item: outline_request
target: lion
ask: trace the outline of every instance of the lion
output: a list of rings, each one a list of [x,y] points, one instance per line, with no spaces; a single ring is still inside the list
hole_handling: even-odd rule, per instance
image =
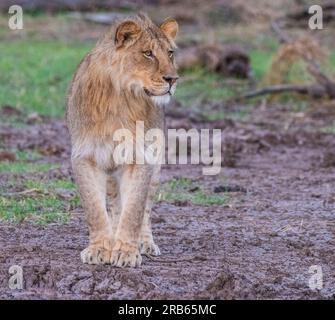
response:
[[[142,259],[141,254],[156,256],[161,254],[153,239],[150,216],[156,190],[158,186],[160,169],[159,163],[155,164],[117,163],[113,158],[112,153],[116,146],[113,136],[118,129],[127,128],[136,136],[135,127],[137,121],[143,121],[145,130],[152,128],[164,128],[164,119],[163,106],[167,104],[175,91],[178,77],[174,56],[176,46],[175,39],[178,32],[178,23],[173,19],[167,19],[157,27],[144,13],[121,20],[115,21],[94,47],[83,59],[77,68],[68,92],[66,117],[71,139],[72,148],[71,161],[75,181],[77,185],[89,230],[89,246],[81,252],[81,262],[91,264],[109,264],[119,267],[137,267],[141,265]]]

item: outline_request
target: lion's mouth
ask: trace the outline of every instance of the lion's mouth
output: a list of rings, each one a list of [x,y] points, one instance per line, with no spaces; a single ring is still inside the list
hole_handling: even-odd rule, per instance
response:
[[[170,89],[164,93],[160,94],[155,94],[146,88],[144,88],[144,92],[150,97],[155,96],[163,96],[167,94],[171,95],[170,96],[172,95]]]

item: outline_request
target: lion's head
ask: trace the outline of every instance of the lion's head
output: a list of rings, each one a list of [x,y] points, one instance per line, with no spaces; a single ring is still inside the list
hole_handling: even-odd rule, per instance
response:
[[[168,19],[162,23],[158,28],[146,15],[141,14],[133,18],[129,18],[116,24],[110,34],[114,39],[114,47],[112,61],[113,69],[114,73],[112,74],[114,82],[123,90],[129,90],[137,95],[140,95],[153,100],[157,104],[164,104],[168,102],[176,87],[176,83],[178,76],[174,59],[174,50],[176,47],[174,40],[178,31],[178,25],[176,21],[172,19]]]

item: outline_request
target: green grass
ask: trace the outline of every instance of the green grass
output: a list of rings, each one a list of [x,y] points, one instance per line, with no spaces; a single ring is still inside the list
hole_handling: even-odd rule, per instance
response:
[[[77,195],[73,196],[73,192],[75,188],[73,181],[60,179],[50,180],[43,180],[48,178],[46,178],[35,175],[34,179],[27,179],[25,175],[39,174],[57,168],[58,165],[47,163],[39,163],[35,161],[42,157],[37,152],[31,151],[30,152],[17,150],[11,150],[16,156],[17,160],[13,162],[5,161],[0,161],[0,173],[15,174],[15,179],[14,177],[1,184],[0,191],[0,220],[7,220],[13,222],[19,222],[26,219],[30,219],[40,224],[45,224],[51,222],[66,222],[68,219],[67,207],[79,206],[79,199]],[[72,191],[69,197],[66,198],[61,194],[68,191]]]
[[[198,104],[204,100],[219,101],[227,99],[235,94],[234,88],[226,86],[223,80],[218,74],[212,73],[200,68],[196,68],[194,69],[185,71],[182,75],[185,80],[177,86],[176,94],[175,95],[177,99],[181,101],[184,105],[189,106],[196,104]]]
[[[335,73],[334,75],[335,69],[335,51],[333,51],[330,56],[330,64],[332,68],[333,75],[335,78]]]
[[[32,150],[31,151],[19,150],[15,150],[12,152],[15,152],[16,156],[17,159],[21,161],[35,161],[41,159],[41,155],[36,151]]]
[[[240,91],[246,90],[247,81],[239,86],[234,84],[230,85],[219,75],[200,68],[195,68],[190,70],[186,70],[182,75],[185,80],[178,85],[176,92],[176,98],[181,101],[184,105],[189,106],[198,104],[205,100],[217,102],[219,101],[226,100],[234,96]],[[266,52],[258,50],[254,50],[250,52],[252,69],[253,68],[256,80],[261,80],[266,73],[271,63],[272,55]]]
[[[36,161],[41,159],[42,156],[37,152],[32,150],[33,151],[15,150],[6,150],[15,154],[16,158],[16,161],[0,161],[0,173],[22,174],[31,173],[46,172],[50,170],[54,169],[58,167],[58,165],[47,163],[40,163]],[[0,148],[0,152],[4,150],[3,148]]]
[[[183,178],[173,179],[167,182],[162,185],[157,197],[157,201],[166,201],[171,203],[180,202],[189,202],[196,205],[208,206],[213,205],[222,205],[226,203],[226,197],[212,193],[202,186],[190,179],[182,177]]]
[[[254,72],[254,75],[257,81],[261,80],[265,75],[267,71],[268,71],[271,64],[272,59],[272,55],[271,53],[257,50],[251,50],[250,55],[251,65]]]
[[[27,180],[25,183],[25,187],[28,189],[37,189],[41,190],[56,189],[75,190],[75,183],[70,180],[56,179],[54,180],[45,181],[39,180]]]
[[[18,161],[12,162],[6,161],[2,161],[4,162],[0,162],[0,173],[22,174],[25,173],[33,173],[46,172],[53,169],[57,168],[58,166],[53,164],[47,163],[40,163],[30,162]]]
[[[69,180],[56,179],[54,180],[45,181],[39,180],[26,180],[23,185],[23,191],[32,191],[25,194],[19,192],[6,194],[3,187],[0,194],[0,220],[4,220],[12,222],[20,222],[28,219],[40,224],[45,224],[53,222],[59,222],[64,223],[68,222],[70,216],[68,212],[70,209],[79,205],[79,196],[74,192],[75,186],[73,182]],[[70,192],[68,197],[65,198],[59,194],[59,189],[65,190]]]
[[[0,105],[11,105],[27,112],[37,112],[44,115],[54,116],[58,117],[63,115],[67,88],[77,65],[91,46],[87,44],[70,44],[59,42],[44,42],[23,40],[12,42],[0,42],[0,50],[1,54],[0,65]]]
[[[27,219],[31,219],[40,224],[44,224],[52,222],[68,222],[68,213],[63,211],[64,207],[63,201],[53,196],[25,197],[21,199],[17,199],[13,198],[0,196],[0,219],[5,220],[12,222],[20,222]]]

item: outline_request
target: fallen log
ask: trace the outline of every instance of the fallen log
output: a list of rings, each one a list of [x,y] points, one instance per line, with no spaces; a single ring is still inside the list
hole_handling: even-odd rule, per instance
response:
[[[181,70],[197,67],[202,67],[209,71],[217,73],[225,77],[229,77],[245,79],[252,79],[252,72],[250,64],[250,57],[244,48],[237,44],[228,44],[226,45],[202,45],[185,48],[180,50],[177,54],[176,61],[179,68]]]

